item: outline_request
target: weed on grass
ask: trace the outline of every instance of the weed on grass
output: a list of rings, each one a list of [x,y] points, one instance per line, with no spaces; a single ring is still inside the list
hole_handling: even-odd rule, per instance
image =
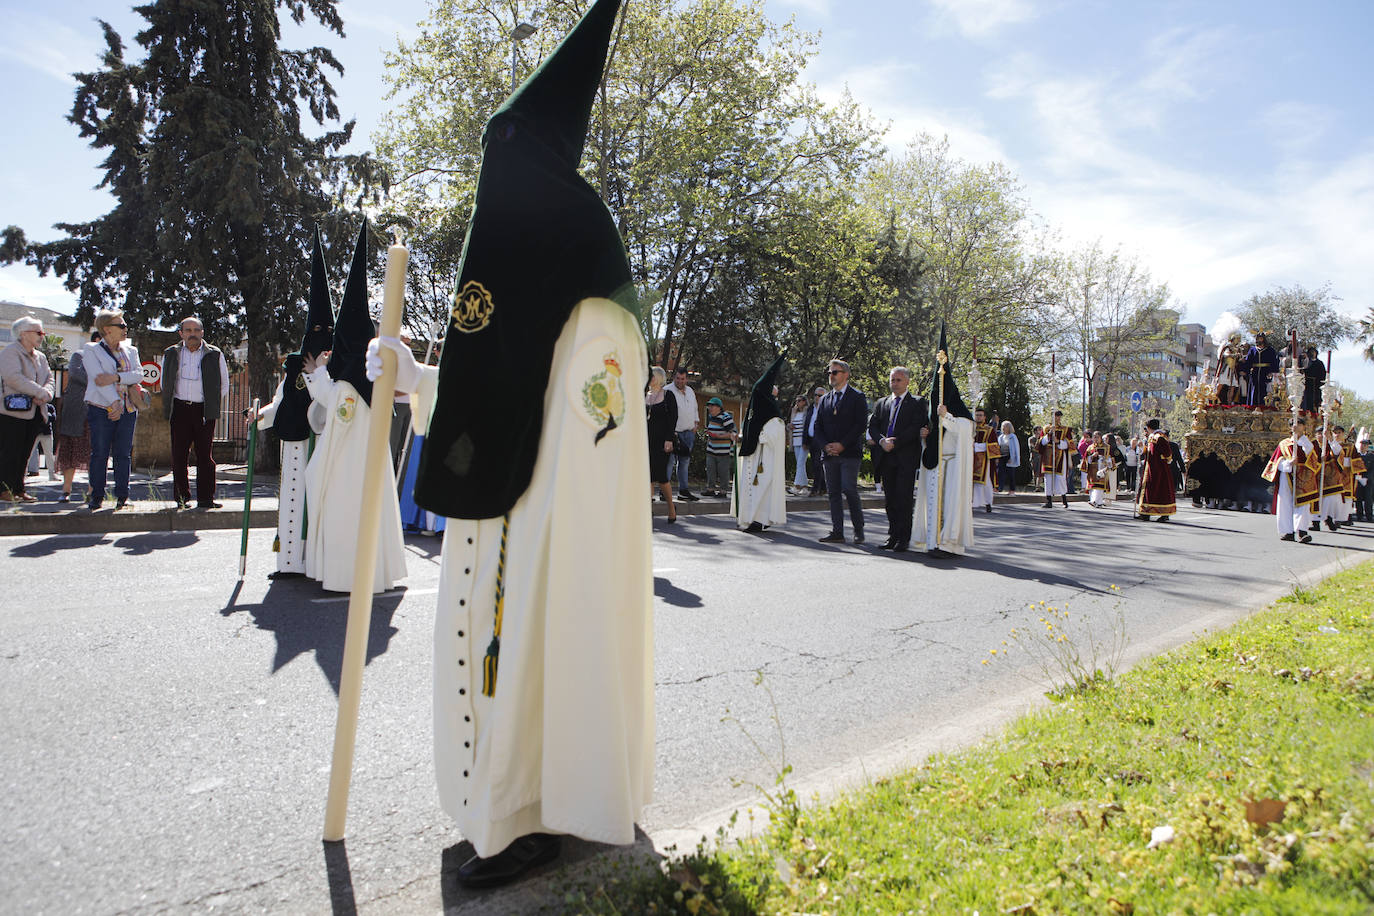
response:
[[[823,808],[803,810],[736,844],[716,843],[566,901],[569,912],[722,914],[883,913],[1143,914],[1148,913],[1367,914],[1374,911],[1374,590],[1368,587],[1374,563],[1367,563],[1313,588],[1306,603],[1284,602],[1224,632],[1206,637],[1013,723],[998,738],[892,778]]]

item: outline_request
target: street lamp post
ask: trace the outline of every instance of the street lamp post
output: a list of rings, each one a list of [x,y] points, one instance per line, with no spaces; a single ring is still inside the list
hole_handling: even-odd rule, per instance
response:
[[[527,22],[517,22],[509,34],[512,43],[511,64],[511,92],[513,93],[517,85],[516,75],[517,55],[518,44],[532,36],[537,30],[535,26]]]

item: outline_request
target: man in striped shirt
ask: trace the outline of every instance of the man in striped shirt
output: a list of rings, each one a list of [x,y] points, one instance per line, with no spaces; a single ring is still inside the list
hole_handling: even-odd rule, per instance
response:
[[[708,400],[706,409],[708,414],[706,425],[707,451],[707,488],[702,494],[709,497],[723,497],[727,495],[731,479],[731,460],[732,446],[737,438],[737,427],[731,414],[723,409],[721,398],[713,397]]]

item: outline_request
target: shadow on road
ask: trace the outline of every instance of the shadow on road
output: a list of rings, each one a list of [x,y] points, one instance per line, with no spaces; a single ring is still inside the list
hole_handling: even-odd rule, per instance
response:
[[[105,535],[99,534],[87,535],[56,535],[12,548],[10,555],[17,558],[33,558],[50,556],[61,550],[79,549],[99,545],[105,541]]]
[[[309,580],[273,580],[261,603],[254,605],[236,604],[241,585],[237,585],[229,601],[220,612],[225,618],[241,612],[251,614],[255,627],[275,634],[277,647],[272,666],[273,674],[301,654],[313,653],[317,664],[337,696],[339,689],[349,603],[345,600],[316,601],[322,596],[318,584]],[[366,663],[386,652],[391,639],[399,630],[390,624],[396,609],[406,592],[401,589],[374,596],[366,653]]]
[[[199,541],[198,535],[193,531],[182,531],[180,532],[154,532],[123,537],[115,541],[113,545],[123,550],[126,555],[135,556],[149,555],[156,550],[176,549],[189,546]]]
[[[667,578],[656,576],[654,580],[654,595],[670,605],[687,608],[703,607],[703,601],[699,595],[673,585]]]
[[[332,912],[336,916],[356,916],[357,910],[346,846],[346,841],[331,842],[322,841]]]

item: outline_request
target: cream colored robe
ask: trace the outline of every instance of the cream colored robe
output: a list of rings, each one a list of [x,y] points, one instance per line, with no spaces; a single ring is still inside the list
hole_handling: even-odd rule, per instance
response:
[[[786,430],[784,422],[778,417],[766,422],[760,431],[758,443],[753,455],[738,457],[735,482],[739,494],[737,520],[741,529],[756,521],[763,526],[781,525],[786,522],[785,467],[784,461]]]
[[[305,574],[305,474],[308,458],[308,441],[281,441],[281,467],[279,493],[279,517],[277,533],[277,568],[279,572]],[[258,422],[259,430],[264,432],[271,429],[283,396],[283,382],[279,382],[272,401],[263,407]],[[317,436],[323,429],[322,417],[318,411],[310,410],[308,416]]]
[[[974,543],[972,521],[972,477],[973,421],[947,415],[939,418],[942,425],[941,446],[941,460],[937,469],[922,467],[913,531],[924,532],[927,550],[939,548],[951,553],[962,554]],[[939,505],[940,486],[944,489],[943,506]],[[937,535],[937,512],[943,520]]]
[[[304,376],[312,398],[311,419],[319,415],[316,405],[325,413],[324,427],[305,471],[306,505],[309,531],[305,548],[305,574],[320,581],[327,591],[349,592],[352,588],[370,411],[368,404],[349,382],[332,380],[325,365]],[[379,536],[374,579],[374,592],[384,591],[406,576],[405,554],[396,492],[390,476],[383,486]]]
[[[638,324],[630,314],[609,300],[591,298],[574,308],[555,346],[539,451],[531,482],[508,516],[501,639],[494,697],[483,696],[483,660],[493,636],[503,519],[448,519],[443,545],[435,637],[434,678],[435,762],[440,801],[481,857],[494,856],[520,835],[535,832],[564,833],[612,845],[633,843],[635,821],[652,795],[654,761],[652,567],[647,432],[640,394],[646,383],[647,356]],[[437,368],[425,367],[412,405],[416,432],[426,432],[436,396]],[[595,442],[606,421],[584,394],[599,382],[598,400],[618,411],[616,428]]]

